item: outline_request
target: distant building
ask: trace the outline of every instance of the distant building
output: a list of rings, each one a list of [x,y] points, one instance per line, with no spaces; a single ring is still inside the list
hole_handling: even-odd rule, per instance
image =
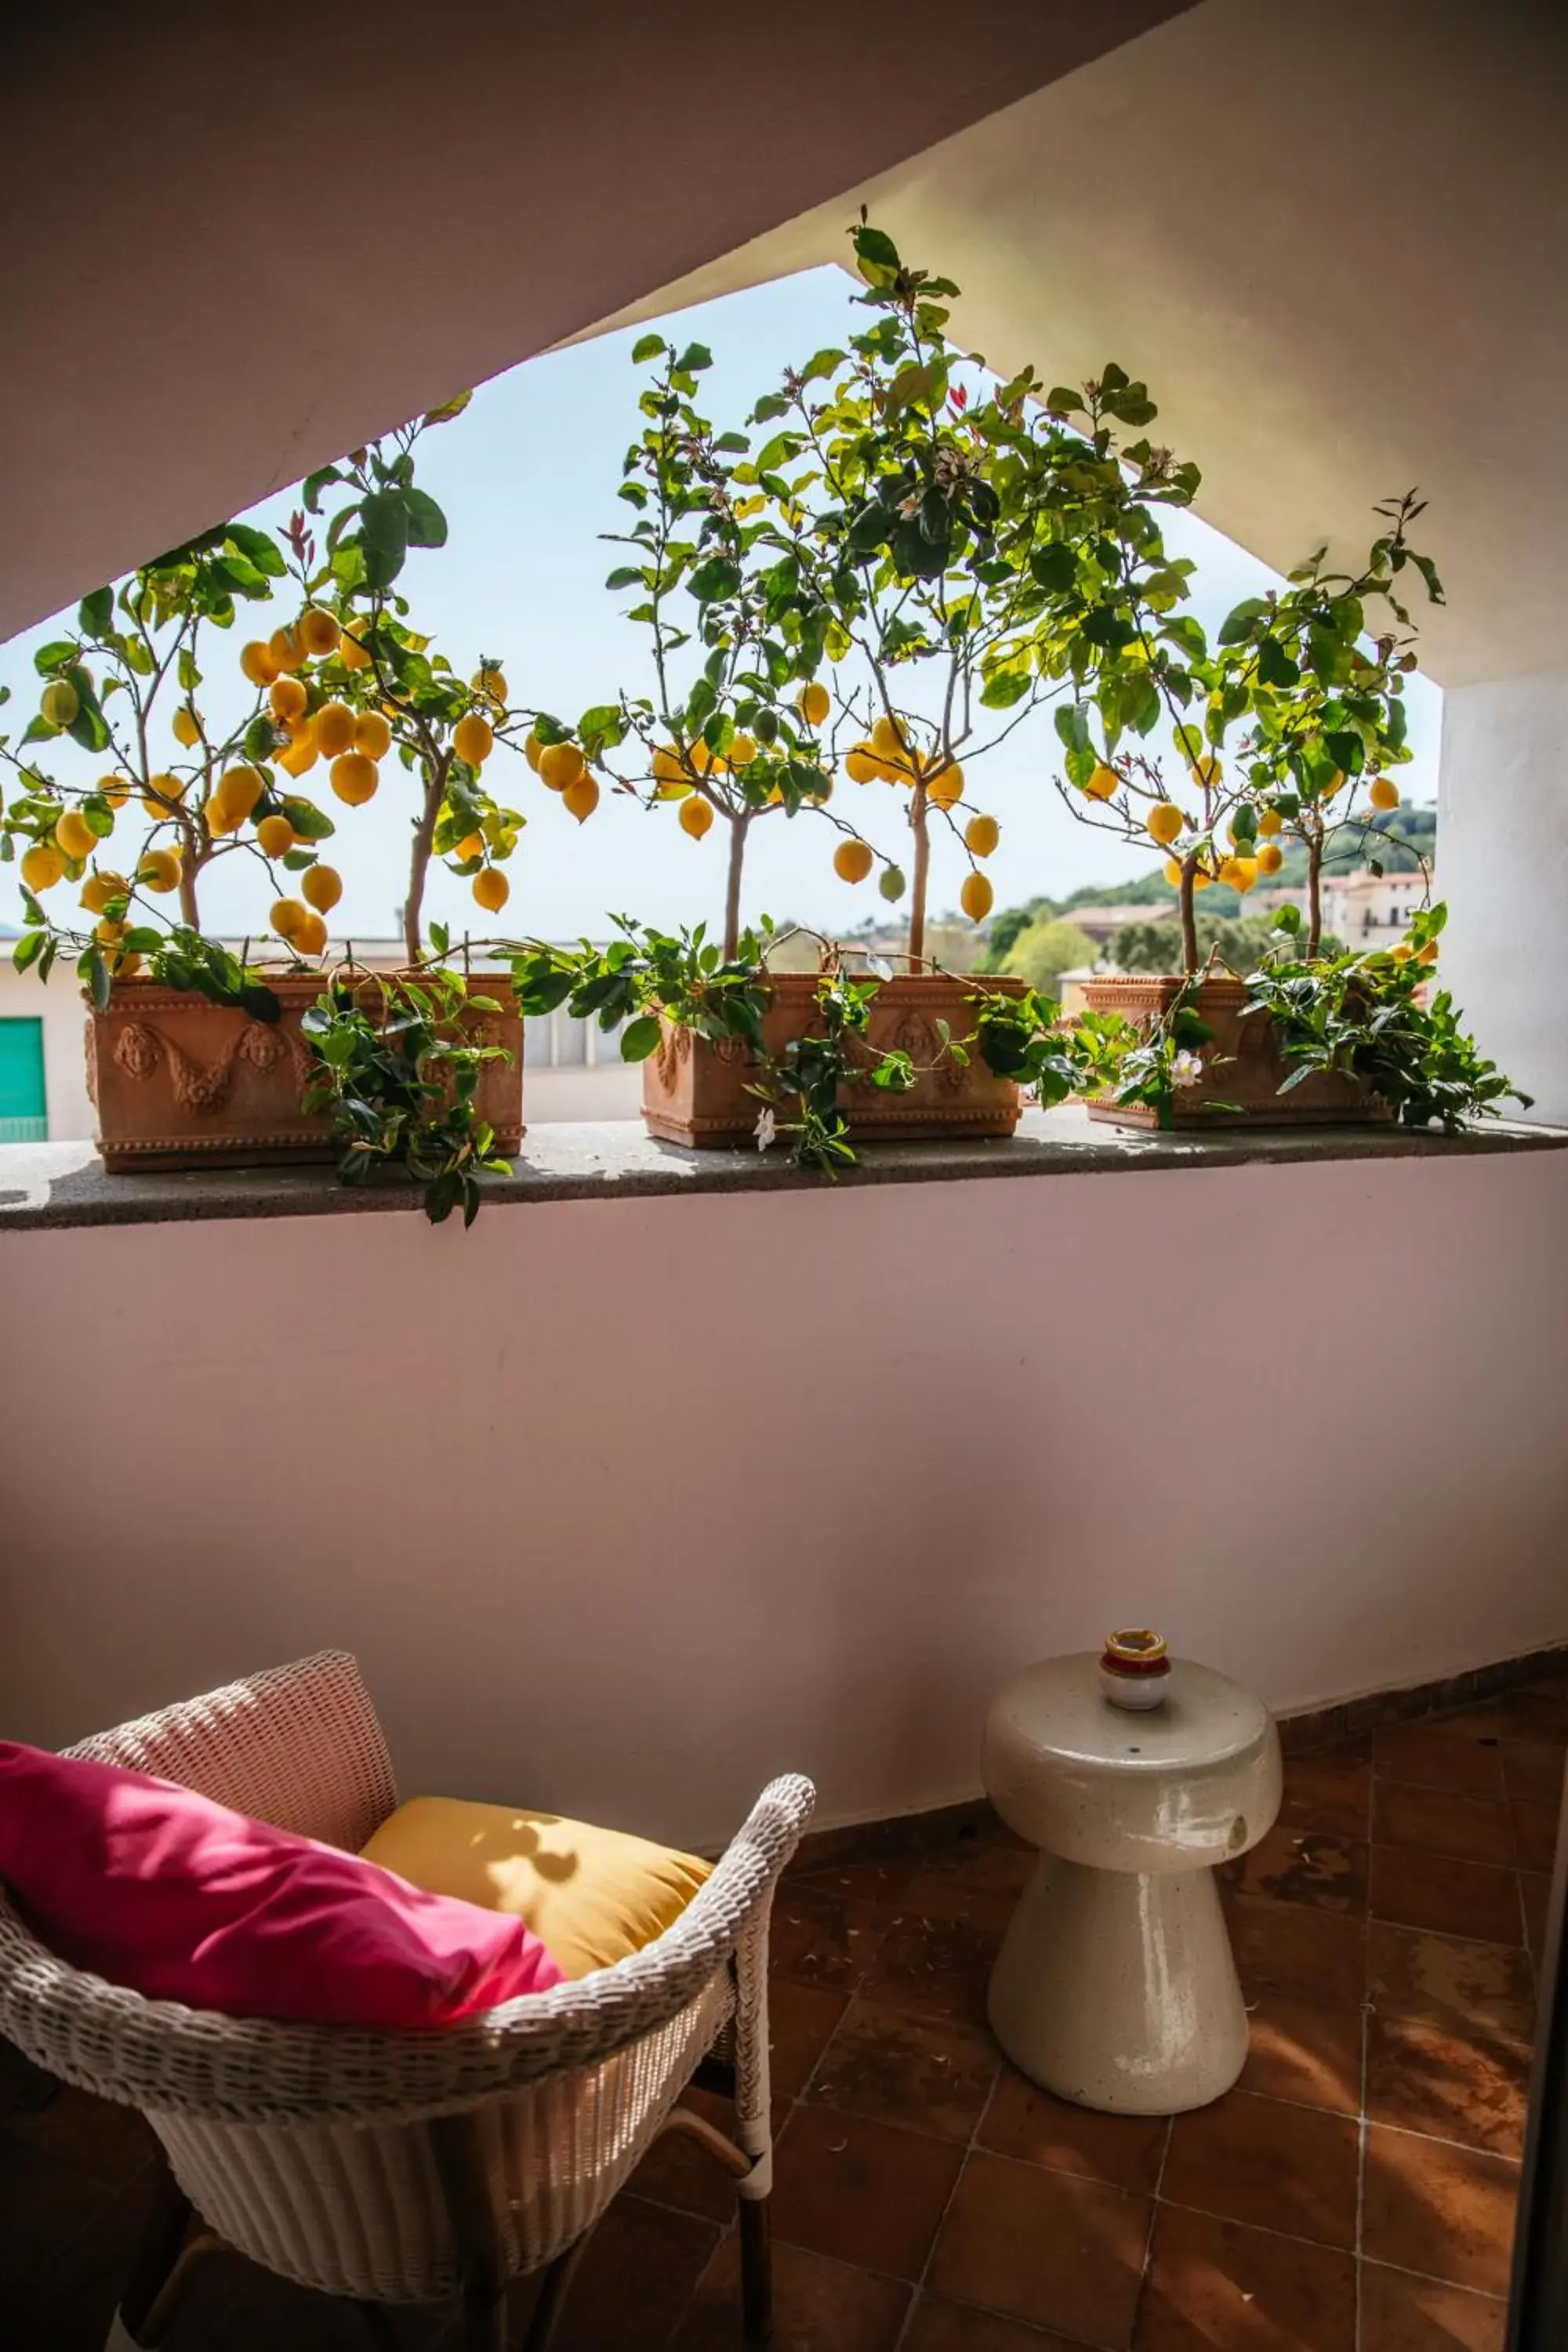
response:
[[[1076,906],[1065,911],[1061,919],[1080,929],[1099,946],[1105,947],[1121,929],[1129,925],[1176,920],[1178,915],[1174,897],[1149,904],[1094,904]]]
[[[1375,874],[1363,867],[1344,876],[1324,876],[1321,887],[1323,927],[1352,952],[1359,953],[1393,945],[1407,929],[1414,914],[1426,902],[1430,885],[1421,871]]]

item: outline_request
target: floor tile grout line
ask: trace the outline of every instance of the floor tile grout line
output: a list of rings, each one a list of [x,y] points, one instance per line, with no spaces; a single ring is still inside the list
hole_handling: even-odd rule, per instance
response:
[[[935,2254],[955,2198],[979,2145],[979,2137],[995,2099],[1002,2076],[1002,2067],[1009,2063],[997,2042],[998,2065],[962,2153],[959,2165],[930,2243],[919,2280],[914,2284],[905,2319],[895,2343],[894,2352],[901,2352],[925,2294]]]

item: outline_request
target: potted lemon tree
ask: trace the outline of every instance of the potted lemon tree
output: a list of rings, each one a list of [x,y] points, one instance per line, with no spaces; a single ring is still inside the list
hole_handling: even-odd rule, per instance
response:
[[[630,615],[650,630],[657,694],[598,707],[572,730],[541,717],[537,735],[661,807],[699,842],[716,825],[727,837],[725,915],[715,938],[659,944],[632,929],[616,946],[614,973],[540,952],[528,968],[531,1006],[561,989],[607,1022],[633,1016],[622,1050],[646,1057],[645,1113],[654,1132],[689,1143],[729,1143],[780,1129],[773,1095],[812,1099],[811,1138],[837,1070],[842,1129],[897,1134],[1007,1134],[1020,1113],[1017,1086],[975,1051],[977,983],[939,969],[925,952],[933,841],[940,829],[965,863],[961,905],[976,925],[989,914],[999,821],[972,797],[975,762],[1073,683],[1068,659],[1037,660],[1025,640],[1073,556],[1068,535],[1086,508],[1081,442],[1039,406],[1032,373],[998,385],[946,339],[953,284],[907,267],[889,238],[864,221],[851,233],[868,323],[845,350],[819,351],[754,404],[744,431],[719,433],[695,404],[705,349],[674,353],[654,334],[634,354],[655,368],[641,402],[647,425],[626,457],[627,554],[607,584],[637,592]],[[835,871],[910,910],[900,970],[872,971],[825,940],[819,976],[762,970],[766,938],[743,929],[746,846],[758,822],[801,816],[832,835]],[[896,853],[876,835],[897,820],[904,836]],[[868,816],[872,784],[896,793]],[[714,983],[729,1022],[714,1025]]]
[[[484,761],[507,720],[500,667],[487,663],[466,686],[413,630],[394,584],[410,545],[442,543],[446,520],[414,478],[413,447],[425,426],[460,412],[458,401],[310,478],[304,506],[276,537],[240,521],[223,524],[82,601],[70,631],[38,649],[39,706],[17,741],[0,740],[16,783],[4,812],[0,856],[18,858],[26,924],[13,961],[47,977],[62,955],[75,964],[89,1000],[89,1066],[106,1166],[115,1169],[339,1159],[350,1176],[388,1159],[455,1179],[454,1206],[473,1171],[521,1141],[521,1024],[510,1000],[468,992],[426,954],[418,911],[430,858],[446,851],[485,907],[502,903],[505,863],[522,822],[485,787]],[[403,772],[414,844],[405,918],[407,998],[397,975],[374,975],[331,950],[328,924],[343,883],[325,853],[344,814],[375,797],[390,758]],[[351,1132],[331,1050],[332,1021],[306,1014],[325,1002],[356,1023],[371,1001],[381,1034],[400,1036],[415,1058],[376,1132]],[[218,861],[238,857],[254,871],[266,922],[237,953],[203,925],[203,884]],[[221,649],[247,606],[260,625],[226,661]],[[314,524],[322,493],[339,486],[321,545]]]

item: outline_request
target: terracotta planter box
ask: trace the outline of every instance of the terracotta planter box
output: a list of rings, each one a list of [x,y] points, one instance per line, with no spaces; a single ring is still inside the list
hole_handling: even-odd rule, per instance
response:
[[[263,976],[282,1004],[277,1024],[260,1023],[243,1011],[144,979],[116,982],[105,1012],[89,1011],[86,1026],[87,1083],[98,1114],[100,1152],[109,1171],[334,1162],[339,1154],[327,1114],[305,1115],[300,1102],[311,1066],[300,1018],[323,992],[319,976]],[[521,1108],[522,1024],[505,976],[473,975],[474,992],[494,995],[503,1011],[469,1016],[486,1042],[505,1046],[513,1058],[485,1066],[477,1098],[504,1155],[518,1151],[523,1133]]]
[[[1205,1067],[1199,1084],[1176,1093],[1173,1114],[1174,1128],[1376,1123],[1390,1117],[1386,1106],[1360,1081],[1335,1075],[1312,1075],[1282,1097],[1279,1091],[1289,1073],[1267,1014],[1241,1015],[1249,992],[1245,982],[1231,978],[1206,978],[1191,1002],[1200,1019],[1214,1032],[1213,1040],[1201,1048]],[[1173,1004],[1184,983],[1176,976],[1127,976],[1092,980],[1084,985],[1084,1000],[1088,1010],[1120,1013],[1144,1030]],[[1131,1127],[1156,1129],[1160,1122],[1152,1108],[1139,1104],[1121,1106],[1102,1097],[1089,1103],[1090,1119]]]
[[[731,1148],[752,1142],[762,1103],[746,1089],[763,1076],[755,1057],[742,1039],[712,1044],[685,1028],[666,1023],[659,1048],[644,1065],[644,1119],[650,1134],[687,1146]],[[994,1075],[973,1047],[967,1067],[945,1058],[905,1093],[885,1093],[868,1084],[846,1087],[839,1097],[856,1140],[1011,1136],[1017,1125],[1023,1102],[1016,1083]],[[869,1037],[873,1047],[905,1049],[920,1066],[936,1063],[942,1043],[938,1023],[945,1019],[953,1036],[962,1040],[974,1028],[973,983],[961,975],[900,976],[882,983],[871,1006]],[[815,976],[783,972],[773,977],[763,1034],[772,1052],[809,1033],[816,1020]],[[1024,982],[986,977],[986,988],[1021,995]]]

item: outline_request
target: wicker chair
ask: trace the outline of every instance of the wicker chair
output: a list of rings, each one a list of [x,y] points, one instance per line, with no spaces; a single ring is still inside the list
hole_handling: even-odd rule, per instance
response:
[[[52,2075],[143,2112],[168,2158],[164,2189],[109,2341],[127,2351],[160,2339],[188,2265],[205,2247],[226,2243],[273,2273],[358,2303],[372,2335],[393,2341],[384,2305],[461,2297],[466,2347],[503,2347],[507,2284],[521,2273],[545,2273],[527,2339],[531,2352],[549,2342],[577,2258],[609,2202],[661,2130],[689,2131],[735,2175],[739,2188],[746,2335],[761,2342],[770,2325],[766,2204],[771,2184],[766,1954],[772,1892],[811,1813],[811,1785],[793,1776],[773,1781],[682,1916],[658,1941],[617,1965],[439,2032],[394,2033],[234,2019],[152,2000],[63,1964],[40,1944],[0,1895],[0,2031]],[[246,1679],[94,1738],[68,1752],[154,1771],[276,1824],[356,1851],[395,1807],[393,1769],[381,1728],[353,1658],[331,1652]],[[737,2120],[733,2142],[676,2102],[700,2067],[732,2087]],[[205,2229],[191,2236],[192,2207]]]

